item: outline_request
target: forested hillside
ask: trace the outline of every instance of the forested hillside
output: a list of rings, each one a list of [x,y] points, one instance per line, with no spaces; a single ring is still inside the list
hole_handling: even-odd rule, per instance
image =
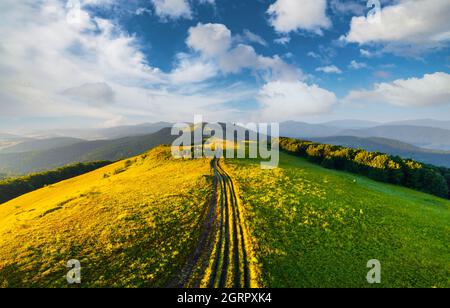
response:
[[[364,175],[375,180],[404,186],[435,195],[444,198],[449,198],[450,184],[450,169],[444,168],[440,168],[430,165],[422,164],[412,160],[408,160],[386,154],[342,147],[316,143],[287,138],[281,138],[280,143],[281,149],[299,156],[307,158],[310,161],[331,169],[343,170],[358,174]]]

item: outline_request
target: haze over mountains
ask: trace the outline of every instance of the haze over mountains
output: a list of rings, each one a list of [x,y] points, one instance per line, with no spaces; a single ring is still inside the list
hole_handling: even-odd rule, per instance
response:
[[[99,160],[117,160],[139,154],[161,144],[171,144],[177,136],[171,136],[170,123],[163,122],[98,129],[87,129],[42,131],[32,132],[23,136],[0,133],[0,173],[17,174],[25,174],[31,172],[46,170],[76,162],[83,162]],[[369,151],[375,151],[417,160],[421,162],[441,166],[450,167],[450,121],[441,121],[423,119],[417,120],[393,122],[384,124],[370,121],[352,120],[341,120],[318,124],[291,121],[280,123],[280,136],[309,140],[317,142],[356,148],[363,148]]]
[[[90,129],[62,129],[42,131],[37,131],[26,134],[31,137],[45,138],[58,137],[67,137],[78,138],[88,140],[116,139],[126,137],[150,134],[154,133],[164,128],[169,127],[173,124],[164,122],[159,122],[155,123],[146,123],[135,125],[129,125],[106,128]]]
[[[110,140],[83,141],[67,145],[57,146],[54,144],[52,148],[18,153],[0,153],[0,173],[19,174],[23,174],[51,169],[73,163],[78,162],[85,162],[105,160],[114,161],[140,154],[162,144],[171,144],[178,136],[171,136],[171,128],[165,128],[155,133],[146,135],[128,137]],[[38,141],[35,148],[41,148]],[[49,140],[42,140],[41,142],[46,142]]]
[[[373,137],[392,139],[424,148],[440,150],[450,150],[450,121],[421,120],[397,122],[383,124],[379,124],[375,122],[370,122],[354,120],[345,120],[318,124],[310,124],[302,122],[285,122],[280,124],[281,135],[286,137],[311,139],[315,138],[337,136],[350,136],[366,138]],[[410,123],[418,123],[423,126],[413,125]]]

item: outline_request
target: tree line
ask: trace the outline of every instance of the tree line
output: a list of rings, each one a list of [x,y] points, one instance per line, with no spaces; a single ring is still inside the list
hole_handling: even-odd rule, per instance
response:
[[[403,186],[438,196],[444,198],[450,198],[450,169],[420,163],[412,160],[377,152],[369,152],[362,149],[355,149],[325,144],[321,144],[289,138],[280,138],[280,149],[298,156],[303,157],[314,163],[319,164],[326,168],[348,171],[349,172],[366,176],[374,180]]]
[[[55,170],[38,173],[36,173],[21,177],[7,179],[0,181],[0,204],[8,201],[27,193],[52,184],[74,177],[84,174],[107,165],[112,163],[109,161],[96,161],[98,162],[80,163],[74,164],[62,167]]]

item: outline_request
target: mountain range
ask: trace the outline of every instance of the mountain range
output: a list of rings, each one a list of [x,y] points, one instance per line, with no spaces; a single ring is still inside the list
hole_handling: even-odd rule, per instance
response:
[[[171,136],[171,128],[165,128],[155,133],[139,136],[135,136],[109,140],[84,141],[62,146],[44,149],[18,153],[0,153],[0,173],[19,174],[23,174],[51,169],[73,163],[78,162],[85,162],[105,160],[114,161],[140,154],[162,144],[171,144],[178,136]],[[39,144],[38,148],[42,147]]]
[[[280,134],[285,137],[307,139],[336,136],[349,136],[365,138],[374,137],[392,139],[413,145],[419,147],[440,150],[450,150],[450,129],[439,128],[437,127],[407,125],[400,123],[385,124],[377,126],[367,126],[363,127],[363,122],[359,123],[360,128],[354,128],[354,122],[348,123],[342,122],[338,123],[339,127],[330,125],[330,123],[318,124],[312,124],[301,122],[285,122],[280,124]],[[442,122],[442,128],[448,122]]]
[[[166,122],[160,122],[100,129],[92,129],[41,131],[29,133],[24,136],[0,133],[0,173],[17,175],[46,170],[76,162],[83,162],[99,160],[117,160],[139,154],[161,144],[171,144],[177,137],[171,135],[171,124]],[[450,167],[450,128],[450,121],[423,120],[393,122],[384,124],[372,121],[352,120],[343,120],[317,124],[313,124],[293,121],[280,123],[280,134],[284,137],[289,137],[356,148],[363,148],[369,151],[375,151],[417,160],[421,162],[441,166]]]

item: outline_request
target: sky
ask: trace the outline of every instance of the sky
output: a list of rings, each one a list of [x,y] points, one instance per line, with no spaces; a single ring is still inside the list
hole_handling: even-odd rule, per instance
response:
[[[0,132],[11,132],[41,129],[103,127],[161,121],[192,122],[197,113],[207,121],[260,122],[303,121],[315,123],[343,119],[356,119],[382,122],[423,118],[450,120],[450,4],[448,0],[148,0],[20,0],[1,0],[0,5]]]

